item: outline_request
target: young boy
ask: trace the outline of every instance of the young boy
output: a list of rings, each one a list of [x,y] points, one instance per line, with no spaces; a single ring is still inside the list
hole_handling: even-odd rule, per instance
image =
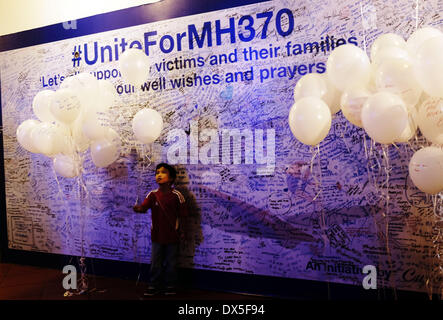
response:
[[[180,218],[187,215],[187,211],[183,195],[172,187],[176,178],[176,170],[171,166],[165,163],[159,163],[156,168],[155,178],[159,188],[152,191],[148,194],[141,205],[135,205],[132,209],[136,212],[143,213],[150,209],[152,221],[151,232],[152,252],[151,257],[150,284],[144,295],[154,295],[160,292],[161,283],[163,271],[166,288],[165,294],[175,294],[175,290],[177,278],[177,268],[178,244],[180,240],[179,226]],[[162,266],[165,265],[164,271]]]

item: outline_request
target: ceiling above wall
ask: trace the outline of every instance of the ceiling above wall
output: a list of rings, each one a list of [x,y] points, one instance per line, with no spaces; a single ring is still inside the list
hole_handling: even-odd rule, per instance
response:
[[[104,13],[161,1],[161,0],[83,0],[70,1],[64,0],[16,0],[12,1],[0,1],[0,36],[32,29],[54,24],[73,20]]]

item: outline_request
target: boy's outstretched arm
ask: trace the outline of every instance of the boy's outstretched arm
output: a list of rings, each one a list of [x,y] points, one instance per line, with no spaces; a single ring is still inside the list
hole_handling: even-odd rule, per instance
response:
[[[139,213],[143,213],[147,211],[144,211],[142,206],[140,205],[134,205],[133,207],[133,211]]]
[[[145,213],[148,209],[152,207],[153,200],[153,196],[154,196],[151,191],[148,195],[141,204],[142,205],[135,205],[133,206],[133,210],[138,213]]]

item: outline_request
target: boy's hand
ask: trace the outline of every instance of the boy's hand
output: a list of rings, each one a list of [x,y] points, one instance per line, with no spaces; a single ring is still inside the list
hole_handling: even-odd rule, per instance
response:
[[[137,212],[141,212],[141,206],[139,205],[134,205],[133,208],[134,211]]]

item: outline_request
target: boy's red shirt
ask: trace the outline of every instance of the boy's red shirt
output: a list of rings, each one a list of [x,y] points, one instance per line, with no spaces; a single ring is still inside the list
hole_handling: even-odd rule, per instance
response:
[[[172,187],[171,190],[165,192],[158,189],[149,192],[141,205],[143,211],[145,212],[149,209],[151,209],[152,226],[151,227],[151,240],[156,243],[165,244],[177,243],[180,239],[178,230],[175,230],[179,218],[187,216],[188,212],[183,195]]]

